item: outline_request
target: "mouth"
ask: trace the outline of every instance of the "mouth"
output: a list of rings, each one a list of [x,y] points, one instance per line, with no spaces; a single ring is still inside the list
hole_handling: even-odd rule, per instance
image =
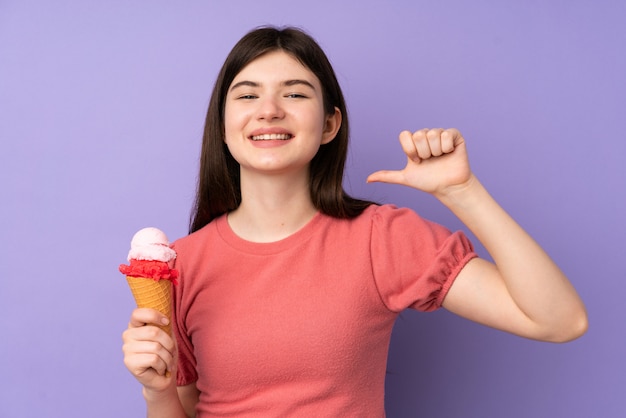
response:
[[[253,141],[260,141],[279,140],[288,140],[294,137],[290,134],[262,134],[260,135],[254,135],[249,138]]]

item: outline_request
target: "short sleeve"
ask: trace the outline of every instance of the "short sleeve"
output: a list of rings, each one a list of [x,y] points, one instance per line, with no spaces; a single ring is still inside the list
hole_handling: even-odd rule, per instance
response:
[[[451,232],[443,226],[424,219],[410,209],[400,209],[390,205],[385,205],[378,208],[372,219],[372,236],[371,241],[372,267],[375,281],[382,300],[390,310],[398,312],[409,307],[421,311],[432,311],[440,307],[456,276],[469,260],[477,256],[469,239],[461,232]]]
[[[196,366],[197,365],[193,349],[193,345],[187,331],[186,320],[185,287],[185,277],[183,265],[180,261],[180,254],[178,254],[174,267],[178,270],[179,274],[178,284],[173,287],[173,309],[172,328],[177,343],[178,359],[176,382],[178,386],[184,386],[195,382],[198,378]],[[172,247],[177,250],[176,245]]]

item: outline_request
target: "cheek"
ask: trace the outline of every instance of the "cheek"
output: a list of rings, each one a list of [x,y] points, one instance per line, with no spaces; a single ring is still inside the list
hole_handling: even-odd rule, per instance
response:
[[[299,122],[301,127],[311,132],[320,133],[323,129],[325,125],[325,116],[323,112],[319,109],[315,107],[306,108],[293,113],[294,119],[297,119]]]
[[[237,113],[227,109],[224,114],[224,121],[225,139],[228,143],[228,138],[233,136],[240,130],[241,126],[241,121],[236,117]]]

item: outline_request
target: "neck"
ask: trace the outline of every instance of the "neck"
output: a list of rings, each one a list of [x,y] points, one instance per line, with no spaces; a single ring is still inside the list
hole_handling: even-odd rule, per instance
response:
[[[286,238],[300,229],[314,217],[317,211],[313,204],[310,196],[308,175],[298,176],[264,176],[260,175],[246,176],[242,172],[241,181],[242,200],[239,207],[228,215],[229,224],[235,233],[242,238],[254,242],[271,242]]]

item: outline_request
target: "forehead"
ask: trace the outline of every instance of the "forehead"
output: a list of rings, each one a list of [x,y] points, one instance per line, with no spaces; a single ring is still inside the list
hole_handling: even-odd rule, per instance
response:
[[[277,50],[263,54],[246,65],[235,77],[231,85],[244,80],[256,82],[260,84],[276,82],[280,83],[287,80],[302,79],[307,80],[316,87],[320,86],[319,80],[312,72],[299,61],[291,55],[281,50]]]

